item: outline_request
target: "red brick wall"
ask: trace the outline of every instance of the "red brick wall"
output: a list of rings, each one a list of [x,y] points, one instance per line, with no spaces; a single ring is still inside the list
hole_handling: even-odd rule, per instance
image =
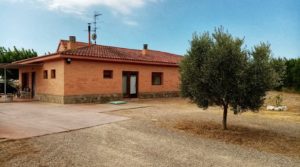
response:
[[[130,64],[107,63],[95,61],[86,61],[73,59],[71,64],[66,64],[64,60],[49,61],[44,63],[43,67],[35,67],[19,68],[19,75],[20,83],[22,83],[22,73],[27,72],[29,73],[29,84],[31,89],[31,72],[36,72],[36,94],[65,95],[89,95],[122,93],[122,71],[138,71],[138,89],[139,93],[150,93],[179,91],[179,76],[178,67],[159,66]],[[163,85],[152,85],[152,72],[163,72]],[[113,70],[113,79],[103,79],[103,70]],[[51,69],[56,69],[56,79],[51,78]],[[48,79],[43,79],[43,71],[48,69]]]
[[[65,64],[65,72],[64,95],[77,95],[100,94],[105,94],[122,93],[122,71],[138,71],[139,73],[138,87],[139,93],[160,92],[175,91],[179,91],[179,76],[178,67],[156,66],[143,65],[129,64],[124,64],[108,63],[93,61],[73,60],[71,64]],[[163,85],[152,85],[152,72],[163,72]],[[113,79],[103,79],[103,70],[113,70]]]
[[[64,61],[62,60],[57,60],[55,61],[50,61],[46,63],[41,67],[32,67],[20,68],[19,71],[19,80],[21,84],[22,82],[22,73],[28,73],[29,75],[29,85],[31,89],[31,74],[32,72],[36,72],[36,94],[43,94],[60,95],[64,95]],[[51,78],[51,69],[55,69],[56,71],[56,78],[54,79]],[[48,79],[44,79],[43,76],[43,72],[44,70],[48,70]]]

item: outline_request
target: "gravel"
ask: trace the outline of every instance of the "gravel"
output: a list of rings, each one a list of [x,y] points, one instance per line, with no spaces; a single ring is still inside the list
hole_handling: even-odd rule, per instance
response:
[[[217,108],[212,108],[210,112],[204,111],[191,104],[186,104],[177,99],[168,101],[146,101],[140,103],[145,103],[152,104],[153,107],[135,109],[112,112],[107,113],[131,117],[132,119],[120,122],[74,131],[21,140],[0,142],[0,166],[56,166],[141,166],[225,166],[279,166],[300,166],[300,160],[297,158],[287,157],[283,155],[261,152],[256,150],[211,139],[202,138],[196,135],[178,131],[174,131],[160,127],[159,122],[164,120],[180,118],[181,116],[198,117],[200,119],[217,120],[222,117],[216,112]],[[230,115],[229,123],[238,124],[245,124],[252,123],[253,126],[259,126],[266,129],[274,130],[273,125],[280,129],[278,131],[299,137],[299,124],[287,122],[279,122],[275,120],[262,121],[265,119],[250,116],[244,117],[234,117]]]

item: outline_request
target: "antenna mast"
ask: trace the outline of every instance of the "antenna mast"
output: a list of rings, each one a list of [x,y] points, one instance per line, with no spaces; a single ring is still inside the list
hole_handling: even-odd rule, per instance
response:
[[[91,44],[91,23],[88,23],[88,43],[90,47]]]
[[[94,27],[92,36],[92,40],[93,39],[95,44],[97,44],[97,28],[98,30],[97,25],[97,17],[98,17],[102,15],[101,13],[94,12],[94,23],[93,21]]]

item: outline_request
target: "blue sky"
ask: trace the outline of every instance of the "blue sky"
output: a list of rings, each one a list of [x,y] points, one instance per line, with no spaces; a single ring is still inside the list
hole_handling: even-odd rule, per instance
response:
[[[148,43],[150,49],[165,51],[180,54],[185,54],[189,46],[189,42],[194,32],[213,31],[215,27],[222,26],[235,36],[244,38],[248,49],[261,42],[270,42],[274,56],[278,56],[291,58],[300,57],[300,0],[0,0],[0,46],[10,47],[14,46],[28,48],[32,48],[40,54],[47,52],[55,52],[59,39],[68,39],[68,35],[75,35],[78,41],[87,41],[87,23],[92,21],[93,11],[98,11],[104,14],[99,18],[99,35],[98,43],[105,45],[109,45],[132,48],[141,49],[144,43]]]

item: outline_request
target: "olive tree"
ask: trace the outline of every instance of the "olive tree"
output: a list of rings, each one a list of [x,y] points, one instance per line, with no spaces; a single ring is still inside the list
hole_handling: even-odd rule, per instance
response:
[[[182,96],[190,99],[200,107],[206,109],[210,106],[215,105],[223,107],[223,127],[225,131],[227,128],[227,114],[230,107],[234,112],[235,114],[246,111],[258,111],[263,104],[266,91],[272,88],[277,79],[273,69],[270,64],[271,52],[270,45],[268,44],[262,43],[256,46],[250,51],[243,47],[244,39],[234,37],[221,27],[218,28],[211,34],[207,32],[199,35],[195,33],[190,43],[190,47],[180,65],[181,81],[181,92]]]

